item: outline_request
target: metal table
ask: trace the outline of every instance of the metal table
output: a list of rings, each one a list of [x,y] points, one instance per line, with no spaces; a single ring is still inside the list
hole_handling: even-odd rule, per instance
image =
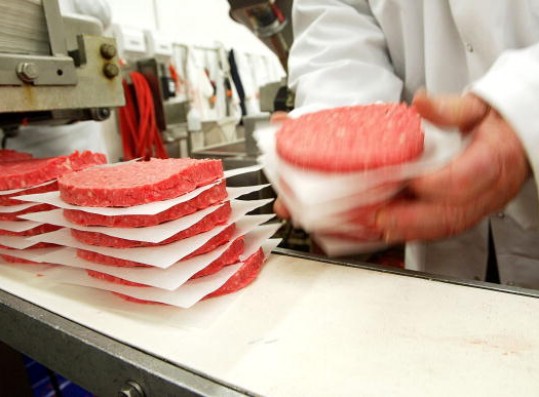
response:
[[[220,396],[255,395],[287,396],[324,395],[381,395],[404,396],[504,395],[539,396],[539,292],[478,282],[467,282],[361,264],[342,263],[304,256],[290,251],[276,250],[256,282],[238,294],[202,302],[190,310],[171,315],[169,308],[128,306],[106,293],[72,286],[55,285],[38,277],[29,281],[24,271],[0,266],[0,340],[25,353],[100,396],[139,396],[135,386],[130,386],[129,381],[136,382],[147,397],[195,395]]]

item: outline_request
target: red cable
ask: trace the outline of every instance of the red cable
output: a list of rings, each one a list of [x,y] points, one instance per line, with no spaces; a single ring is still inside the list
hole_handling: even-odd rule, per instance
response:
[[[125,160],[141,157],[148,159],[149,157],[169,158],[165,148],[156,122],[154,102],[150,87],[144,76],[138,72],[131,72],[130,76],[132,84],[132,89],[124,80],[124,90],[126,101],[125,106],[120,109],[120,129]]]

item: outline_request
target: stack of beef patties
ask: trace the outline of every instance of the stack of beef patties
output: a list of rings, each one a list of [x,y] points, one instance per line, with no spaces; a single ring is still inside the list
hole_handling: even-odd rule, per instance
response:
[[[105,163],[107,158],[102,154],[87,152],[75,152],[70,155],[47,158],[33,158],[31,154],[9,150],[0,150],[0,254],[4,261],[15,263],[32,263],[34,262],[23,258],[22,252],[29,250],[35,251],[41,248],[55,247],[50,243],[38,243],[30,241],[26,238],[57,230],[59,227],[53,225],[24,220],[20,217],[26,214],[49,210],[54,207],[48,204],[33,203],[17,200],[18,196],[54,191],[58,189],[57,178],[67,173],[83,169],[92,166]]]
[[[275,186],[297,225],[309,232],[317,240],[328,255],[350,254],[384,246],[374,222],[376,211],[399,193],[424,153],[424,135],[422,121],[415,109],[404,104],[383,104],[361,105],[322,110],[286,120],[270,135],[258,134],[259,146],[264,154],[261,159],[268,177]]]
[[[192,259],[226,246],[225,251],[190,278],[194,279],[215,274],[226,266],[238,263],[244,250],[244,237],[237,229],[226,187],[221,160],[206,160],[184,159],[152,159],[145,161],[124,163],[117,166],[90,169],[66,175],[59,180],[60,197],[64,202],[77,207],[63,210],[63,215],[73,226],[69,233],[77,241],[77,258],[98,265],[138,269],[157,266],[151,261],[130,253],[142,248],[154,258],[178,244],[190,244],[191,238],[213,232],[211,237],[190,247],[182,246],[181,250],[189,254],[181,256],[180,261]],[[123,209],[146,205],[157,205],[180,199],[198,191],[196,195],[155,214],[125,215],[106,215],[94,212],[95,207]],[[158,227],[179,223],[187,217],[200,215],[195,223],[163,238],[158,235],[150,241],[136,239],[136,232],[142,229],[158,231]],[[87,274],[102,281],[142,288],[149,285],[114,276],[102,271],[87,270]],[[227,293],[239,289],[255,277],[241,277],[242,272],[238,271],[229,281],[213,294]],[[261,249],[244,262],[242,268],[259,269],[264,259]],[[141,300],[125,294],[119,294],[126,299],[136,301]]]

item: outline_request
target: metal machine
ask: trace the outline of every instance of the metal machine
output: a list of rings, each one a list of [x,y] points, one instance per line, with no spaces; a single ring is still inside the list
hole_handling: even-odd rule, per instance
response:
[[[292,0],[229,0],[231,17],[238,22],[244,25],[256,34],[278,57],[283,67],[287,70],[287,62],[289,50],[292,43],[291,8],[292,4]]]
[[[7,129],[34,122],[45,122],[49,124],[61,124],[81,120],[103,120],[109,117],[111,108],[121,106],[124,102],[115,39],[100,36],[100,25],[87,18],[66,18],[61,16],[57,0],[2,0],[0,4],[0,14],[5,15],[19,14],[17,18],[7,18],[0,30],[0,127]]]
[[[287,71],[289,51],[293,41],[293,37],[291,17],[292,0],[229,0],[230,8],[230,15],[233,19],[247,27],[271,50],[276,54],[285,71]],[[292,109],[294,100],[291,92],[285,84],[270,84],[269,86],[261,88],[261,98],[268,97],[273,98],[271,105],[264,111],[288,111]]]

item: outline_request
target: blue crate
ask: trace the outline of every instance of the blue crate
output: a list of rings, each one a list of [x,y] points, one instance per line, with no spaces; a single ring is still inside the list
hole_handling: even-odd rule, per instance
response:
[[[47,368],[37,362],[29,357],[23,356],[24,361],[33,393],[34,397],[57,397],[54,390]],[[61,397],[93,397],[92,394],[58,374],[52,374],[55,378],[59,386]]]

